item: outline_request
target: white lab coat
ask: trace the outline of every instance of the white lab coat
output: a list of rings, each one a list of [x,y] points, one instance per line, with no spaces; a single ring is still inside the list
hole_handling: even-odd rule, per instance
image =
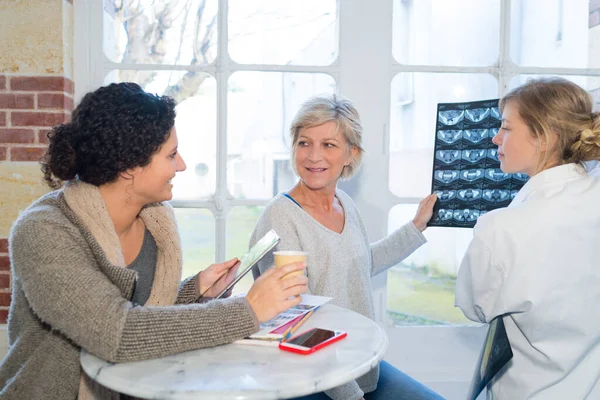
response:
[[[543,399],[600,399],[600,179],[587,174],[584,168],[577,164],[567,164],[543,171],[529,180],[507,208],[493,211],[480,217],[474,230],[474,237],[462,262],[457,278],[455,303],[469,319],[488,323],[497,316],[507,314],[504,319],[514,357],[488,387],[488,399],[498,400]]]

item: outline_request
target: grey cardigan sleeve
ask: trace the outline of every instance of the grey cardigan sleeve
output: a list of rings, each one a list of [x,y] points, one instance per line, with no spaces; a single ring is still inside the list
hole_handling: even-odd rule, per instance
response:
[[[148,359],[200,348],[226,344],[250,335],[258,330],[259,322],[245,298],[238,298],[201,304],[153,307],[135,306],[123,297],[117,287],[101,272],[92,252],[78,230],[74,226],[39,215],[35,218],[22,219],[15,225],[11,234],[11,252],[13,273],[24,293],[30,308],[43,322],[89,352],[111,362],[122,362]]]
[[[176,304],[189,304],[197,302],[199,298],[197,295],[196,285],[197,279],[197,275],[189,277],[182,281],[179,288],[178,295],[176,300]]]
[[[372,257],[372,270],[371,277],[386,270],[396,264],[402,261],[427,241],[425,237],[415,226],[412,222],[409,222],[386,237],[370,245]]]
[[[406,258],[427,241],[424,235],[418,230],[414,224],[410,221],[384,238],[374,243],[370,243],[371,259],[372,263],[371,276],[374,276],[388,269]],[[358,210],[349,196],[342,192],[338,194],[344,197],[344,203],[346,207],[346,212],[353,218],[360,227],[363,236],[366,243],[369,243],[366,228]]]

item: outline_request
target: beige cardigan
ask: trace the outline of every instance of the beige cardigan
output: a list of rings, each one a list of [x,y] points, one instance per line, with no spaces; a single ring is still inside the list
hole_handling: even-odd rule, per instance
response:
[[[12,229],[9,241],[12,273],[12,301],[9,319],[9,352],[0,366],[0,399],[34,399],[117,398],[116,394],[96,385],[80,385],[79,353],[82,348],[110,362],[125,362],[154,358],[199,348],[226,344],[258,331],[258,320],[245,299],[238,298],[195,305],[195,278],[190,278],[179,285],[181,270],[180,246],[172,210],[165,204],[154,204],[145,208],[140,215],[157,243],[158,257],[153,287],[147,305],[135,307],[129,302],[135,286],[136,273],[125,268],[119,241],[97,187],[78,182],[42,197],[21,214]]]

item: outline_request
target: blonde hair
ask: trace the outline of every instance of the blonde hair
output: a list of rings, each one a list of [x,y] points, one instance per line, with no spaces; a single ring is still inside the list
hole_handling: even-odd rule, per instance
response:
[[[295,167],[295,159],[299,135],[301,130],[322,125],[333,120],[337,125],[337,130],[342,133],[346,142],[350,148],[355,147],[358,151],[351,161],[342,171],[341,178],[348,179],[354,175],[360,166],[364,151],[361,146],[362,140],[362,127],[359,115],[353,104],[348,100],[334,94],[332,95],[321,95],[313,97],[303,103],[293,119],[290,129],[290,134],[292,143],[291,156],[291,165],[297,175]]]
[[[500,110],[502,111],[508,102],[516,105],[520,116],[528,127],[535,138],[543,138],[550,144],[550,134],[555,132],[557,139],[555,146],[547,151],[538,169],[543,168],[550,158],[556,158],[560,164],[575,163],[600,159],[600,113],[592,112],[593,104],[590,94],[579,86],[565,79],[557,77],[547,77],[543,78],[532,79],[523,85],[512,90],[500,100]]]

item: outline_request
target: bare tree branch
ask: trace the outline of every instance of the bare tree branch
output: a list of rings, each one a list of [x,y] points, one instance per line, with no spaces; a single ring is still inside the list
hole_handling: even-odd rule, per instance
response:
[[[201,85],[208,76],[208,75],[202,72],[189,71],[175,84],[168,86],[164,93],[166,95],[173,97],[177,103],[195,95]]]
[[[198,61],[199,57],[198,51],[199,49],[198,43],[200,36],[200,32],[202,28],[202,17],[204,14],[206,4],[206,0],[203,0],[200,4],[198,8],[196,13],[196,17],[194,29],[193,44],[193,59]]]
[[[210,47],[212,43],[212,38],[214,34],[216,21],[217,21],[217,15],[215,15],[207,26],[204,38],[201,42],[200,48],[200,52],[202,55],[204,63],[208,63],[207,55]]]

